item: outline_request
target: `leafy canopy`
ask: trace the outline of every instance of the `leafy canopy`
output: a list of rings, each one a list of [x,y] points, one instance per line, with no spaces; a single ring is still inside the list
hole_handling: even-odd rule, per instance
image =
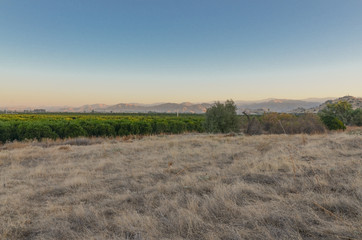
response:
[[[361,109],[359,109],[353,110],[351,104],[345,101],[339,101],[339,102],[332,104],[328,104],[326,108],[322,110],[319,114],[321,119],[326,126],[331,130],[341,129],[345,129],[345,125],[356,125],[360,126],[361,124],[362,114]]]
[[[209,108],[207,109],[206,114],[205,125],[206,132],[219,133],[240,132],[240,120],[236,112],[237,108],[233,100],[227,100],[224,104],[217,102]]]

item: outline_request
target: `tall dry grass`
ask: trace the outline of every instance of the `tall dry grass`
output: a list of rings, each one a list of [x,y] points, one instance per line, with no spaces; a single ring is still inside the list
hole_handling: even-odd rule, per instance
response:
[[[283,135],[253,136],[193,135],[155,136],[136,139],[91,140],[92,145],[78,144],[73,142],[19,143],[2,146],[0,153],[0,239],[291,239],[359,239],[362,235],[362,181],[361,177],[362,149],[362,135],[338,133],[321,135]]]

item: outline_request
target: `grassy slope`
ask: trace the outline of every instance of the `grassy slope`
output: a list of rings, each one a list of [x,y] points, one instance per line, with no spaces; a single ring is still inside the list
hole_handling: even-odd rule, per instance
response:
[[[156,136],[127,141],[105,140],[99,144],[84,146],[56,145],[45,148],[46,144],[14,143],[3,147],[0,154],[0,239],[358,239],[362,233],[362,191],[361,186],[362,136],[339,133],[330,135],[258,136],[253,137],[237,136],[202,135]]]

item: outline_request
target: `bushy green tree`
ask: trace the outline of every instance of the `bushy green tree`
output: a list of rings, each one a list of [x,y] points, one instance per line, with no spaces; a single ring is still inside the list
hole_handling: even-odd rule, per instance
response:
[[[207,109],[206,114],[205,124],[205,128],[207,132],[217,133],[240,132],[240,120],[236,112],[237,108],[233,100],[227,100],[224,104],[217,102],[209,108]]]
[[[353,110],[351,104],[345,101],[339,101],[339,102],[332,104],[327,104],[326,108],[321,111],[320,114],[322,116],[332,116],[337,118],[341,121],[342,121],[344,125],[346,125],[350,124]]]
[[[11,124],[9,123],[0,121],[0,143],[4,143],[10,139],[11,135]]]
[[[25,122],[21,124],[20,124],[17,130],[19,139],[17,140],[23,140],[27,139],[31,140],[36,139],[40,141],[43,138],[48,138],[55,139],[59,136],[54,132],[53,132],[51,128],[46,124],[42,122]]]
[[[362,109],[359,108],[355,110],[351,113],[351,118],[352,124],[358,126],[362,126]]]
[[[119,121],[118,128],[118,134],[119,136],[123,136],[130,135],[131,133],[131,122],[129,121],[121,121],[120,123]]]
[[[72,138],[82,136],[87,136],[87,134],[85,130],[77,123],[75,123],[70,121],[65,125],[64,130],[64,136]]]
[[[321,118],[322,122],[326,125],[329,130],[333,130],[346,129],[346,128],[342,121],[337,118],[337,117],[329,115],[322,115]]]
[[[345,129],[345,125],[350,125],[352,122],[352,116],[353,110],[351,104],[345,101],[339,101],[339,102],[332,104],[328,104],[326,108],[322,110],[319,114],[321,119],[328,129],[332,130],[341,129]]]

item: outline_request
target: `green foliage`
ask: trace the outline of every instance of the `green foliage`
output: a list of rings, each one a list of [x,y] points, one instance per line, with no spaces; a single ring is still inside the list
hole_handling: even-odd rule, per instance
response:
[[[0,142],[29,139],[56,138],[65,138],[83,136],[102,136],[106,137],[132,135],[145,135],[165,133],[174,133],[174,134],[186,132],[204,132],[204,127],[203,125],[204,119],[203,115],[180,114],[178,118],[173,114],[136,114],[0,114]]]
[[[126,136],[131,134],[131,122],[127,121],[123,121],[119,123],[118,127],[119,131],[118,129],[118,135],[121,136]]]
[[[223,104],[217,101],[214,105],[207,109],[206,114],[205,124],[205,128],[207,132],[219,133],[238,132],[240,131],[240,120],[236,112],[237,108],[235,104],[232,100],[228,100]]]
[[[4,122],[0,121],[0,141],[1,143],[5,143],[6,141],[10,140],[11,134],[11,124],[7,122]]]
[[[330,129],[329,123],[332,124],[332,122],[336,122],[334,120],[330,120],[334,117],[340,120],[344,125],[348,125],[351,123],[352,117],[352,112],[353,112],[351,104],[345,101],[339,101],[338,103],[332,104],[328,104],[325,109],[324,109],[318,114],[320,115],[322,120],[326,126]],[[322,119],[328,120],[328,122],[326,122]]]
[[[178,134],[186,131],[186,124],[184,122],[174,121],[170,121],[169,126],[170,127],[169,130],[171,133],[175,133]]]
[[[328,129],[332,130],[337,129],[345,129],[345,125],[351,125],[362,126],[362,111],[360,108],[353,110],[351,104],[345,101],[340,101],[340,102],[333,104],[328,104],[326,108],[319,113],[321,119]],[[341,120],[342,124],[339,122]]]
[[[20,124],[17,129],[18,136],[18,140],[23,140],[27,139],[31,140],[35,139],[40,140],[43,138],[47,138],[56,139],[58,136],[50,127],[44,124],[37,122],[25,122],[21,124]]]
[[[85,130],[77,123],[72,122],[68,122],[65,127],[64,130],[64,137],[68,137],[72,138],[80,136],[87,136],[87,134]]]
[[[346,129],[346,128],[342,121],[336,117],[335,116],[327,115],[323,115],[322,114],[321,119],[325,125],[326,125],[329,130],[337,130],[342,129],[342,130]]]
[[[352,125],[361,126],[362,126],[362,109],[359,108],[357,109],[353,111],[352,111],[351,115],[351,119]]]
[[[147,135],[152,133],[152,128],[151,123],[143,121],[133,121],[135,122],[131,122],[130,126],[130,130],[132,133],[133,134]]]
[[[111,123],[95,120],[91,121],[84,121],[80,122],[80,125],[85,132],[87,136],[98,136],[96,137],[103,136],[115,136],[116,134],[115,128]]]

